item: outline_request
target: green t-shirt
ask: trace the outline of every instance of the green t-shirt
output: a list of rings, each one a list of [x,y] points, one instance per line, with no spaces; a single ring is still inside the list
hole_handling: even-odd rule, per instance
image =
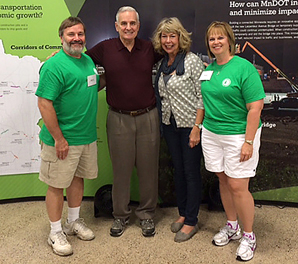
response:
[[[203,124],[206,129],[216,134],[228,135],[239,134],[245,134],[246,128],[248,111],[245,104],[263,99],[265,95],[264,89],[258,72],[252,64],[246,60],[235,55],[227,64],[219,65],[215,61],[206,68],[206,71],[213,71],[211,79],[202,81],[201,88],[205,110],[205,114]],[[261,119],[259,125],[261,127]]]
[[[68,55],[62,50],[44,63],[40,71],[40,76],[39,85],[35,95],[53,101],[53,105],[57,115],[59,126],[63,134],[69,145],[82,145],[89,144],[97,140],[96,121],[98,98],[98,93],[99,78],[94,64],[90,57],[84,54],[79,59]],[[54,140],[44,124],[40,133],[40,138],[46,145],[54,146]]]

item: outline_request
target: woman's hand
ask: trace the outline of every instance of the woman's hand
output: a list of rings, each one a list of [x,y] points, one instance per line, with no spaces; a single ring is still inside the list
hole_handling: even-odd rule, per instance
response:
[[[253,145],[251,145],[245,142],[242,146],[241,150],[240,161],[241,162],[249,160],[252,156],[253,152]]]
[[[189,136],[189,145],[192,149],[193,148],[200,143],[200,129],[198,127],[194,126]]]

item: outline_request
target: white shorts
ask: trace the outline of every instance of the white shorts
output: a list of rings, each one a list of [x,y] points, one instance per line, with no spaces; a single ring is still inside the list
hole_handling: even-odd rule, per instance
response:
[[[211,132],[203,127],[202,130],[202,146],[204,158],[205,166],[207,170],[215,173],[224,172],[228,176],[232,178],[246,178],[255,176],[259,158],[260,139],[261,133],[261,126],[257,131],[254,139],[253,148],[253,153],[252,157],[248,160],[240,163],[240,157],[241,149],[245,139],[245,134],[229,135],[221,135],[215,134]]]

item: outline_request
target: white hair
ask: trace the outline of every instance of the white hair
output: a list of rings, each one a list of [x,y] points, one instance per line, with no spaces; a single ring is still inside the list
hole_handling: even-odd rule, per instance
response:
[[[139,22],[139,15],[138,13],[133,7],[129,6],[123,6],[122,8],[121,6],[117,12],[116,17],[116,22],[119,22],[119,14],[127,11],[130,12],[135,12],[137,17],[137,21]]]

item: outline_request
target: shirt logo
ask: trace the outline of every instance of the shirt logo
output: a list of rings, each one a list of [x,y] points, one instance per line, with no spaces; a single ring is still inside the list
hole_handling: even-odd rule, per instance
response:
[[[231,80],[228,78],[227,78],[223,80],[222,85],[222,86],[227,87],[231,84]]]

